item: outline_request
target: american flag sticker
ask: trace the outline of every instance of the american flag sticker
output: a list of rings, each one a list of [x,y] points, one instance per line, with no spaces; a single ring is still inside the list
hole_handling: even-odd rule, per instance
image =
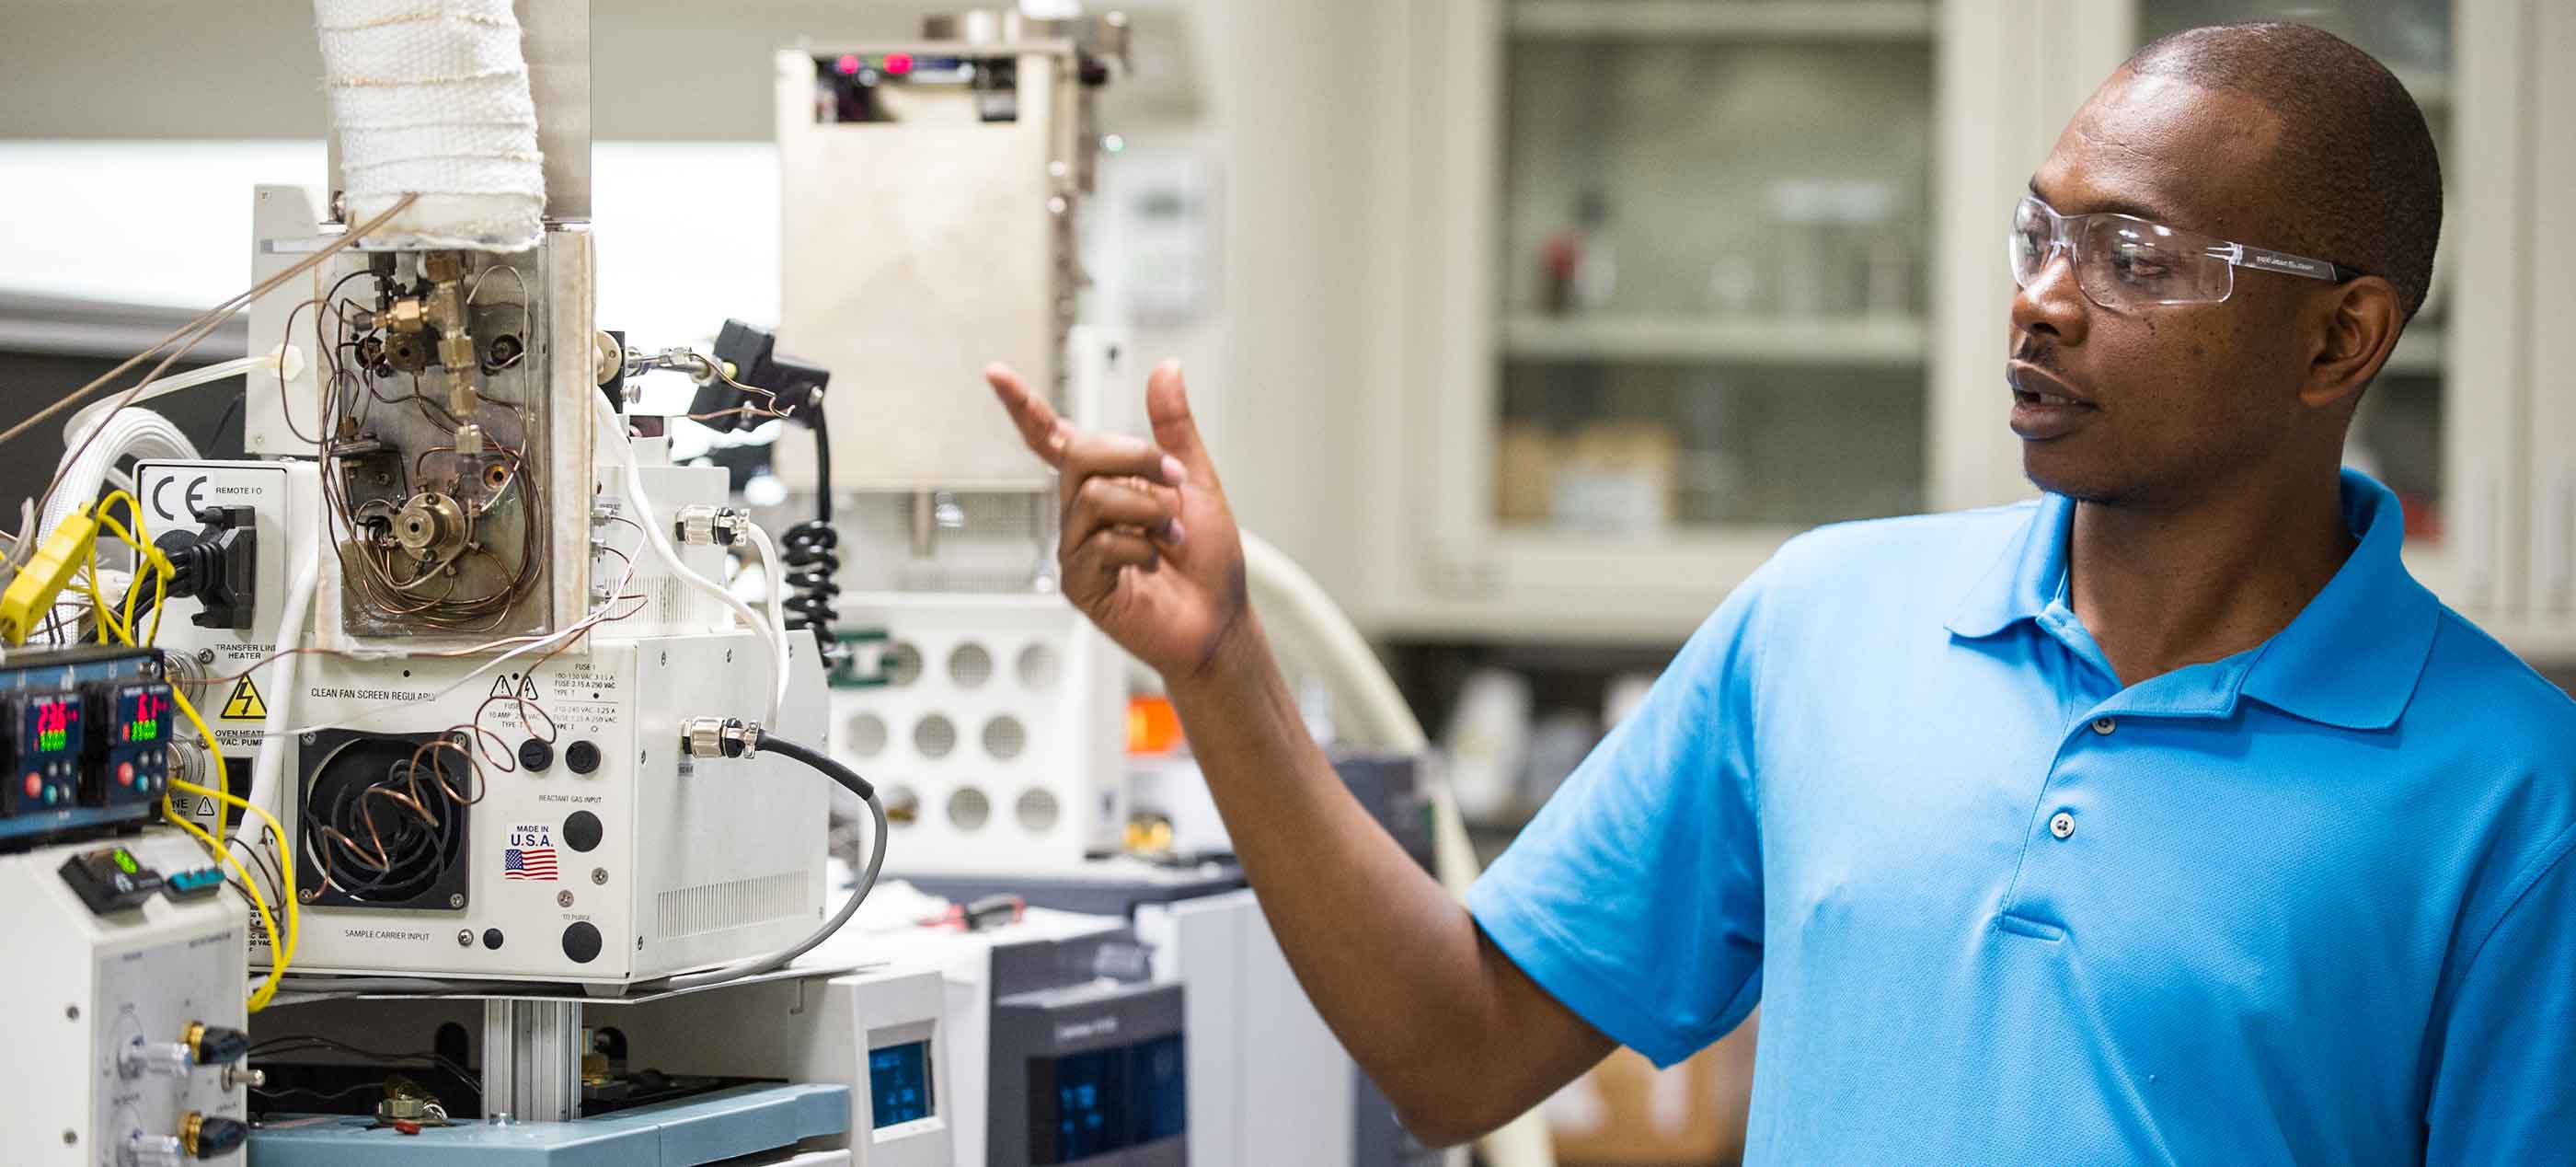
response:
[[[503,879],[510,880],[556,881],[557,877],[557,863],[549,825],[516,825],[510,830],[503,858]]]

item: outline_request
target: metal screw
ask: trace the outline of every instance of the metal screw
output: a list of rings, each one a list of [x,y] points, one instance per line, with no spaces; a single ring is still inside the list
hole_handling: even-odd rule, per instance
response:
[[[557,902],[560,907],[571,907],[575,901],[572,891],[566,890],[559,893],[557,897]]]
[[[1069,202],[1062,196],[1051,196],[1046,204],[1049,212],[1054,215],[1061,216],[1067,213],[1070,206]]]
[[[216,658],[215,652],[210,648],[201,648],[195,655],[195,659],[201,664],[212,664]]]
[[[299,889],[298,897],[301,902],[310,903],[318,899],[318,889],[310,888]]]
[[[316,743],[318,739],[318,734],[308,732],[302,735],[300,739],[302,744],[307,745],[312,745]]]
[[[78,1140],[77,1131],[68,1128],[64,1130],[62,1138],[65,1145],[70,1146],[76,1145]]]
[[[1050,177],[1060,179],[1065,177],[1070,173],[1070,169],[1066,162],[1060,159],[1049,161],[1047,171]]]
[[[596,885],[604,885],[607,881],[608,875],[604,868],[594,868],[591,874],[592,882]]]
[[[461,893],[455,893],[450,896],[448,900],[448,905],[451,909],[464,907],[466,901],[465,896]]]
[[[457,934],[457,942],[460,947],[471,947],[473,940],[473,933],[468,929],[460,929]]]
[[[67,1021],[77,1022],[81,1015],[81,1010],[77,1004],[71,1004],[66,1007],[65,1014]]]

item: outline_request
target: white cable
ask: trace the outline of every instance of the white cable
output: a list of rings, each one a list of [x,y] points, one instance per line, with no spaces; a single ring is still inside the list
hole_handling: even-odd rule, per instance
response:
[[[721,585],[692,570],[681,560],[659,518],[653,513],[631,445],[626,442],[624,425],[604,395],[591,395],[594,415],[619,440],[603,445],[601,450],[620,449],[626,500],[657,556],[685,583],[725,604],[754,631],[771,663],[777,682],[767,701],[765,725],[778,725],[789,680],[789,667],[784,630],[772,630],[753,609]]]
[[[755,524],[747,524],[748,533],[762,561],[770,621],[761,630],[775,641],[772,658],[783,663],[789,658],[785,640],[784,589],[781,563],[774,541],[764,530]],[[776,678],[776,701],[772,709],[782,709],[787,698],[790,680],[789,670],[780,668]]]
[[[266,353],[237,359],[150,381],[126,397],[107,397],[73,413],[63,426],[66,450],[79,448],[84,430],[123,400],[126,408],[133,408],[153,399],[185,389],[232,377],[264,372],[281,375],[289,382],[300,376],[303,366],[302,351],[290,345],[280,345]]]
[[[125,458],[195,460],[201,457],[191,440],[166,418],[150,409],[125,409],[103,416],[98,423],[104,428],[82,448],[87,430],[72,434],[72,446],[57,470],[55,488],[38,523],[36,539],[38,546],[75,510],[93,504],[111,473]],[[77,459],[70,455],[71,448],[81,449]]]
[[[1358,743],[1403,754],[1420,754],[1430,746],[1427,735],[1368,644],[1319,584],[1283,552],[1251,532],[1241,530],[1247,589],[1267,624],[1272,617],[1286,617],[1278,628],[1321,653],[1326,683],[1364,727]]]
[[[1302,641],[1320,654],[1327,685],[1361,725],[1361,743],[1416,756],[1428,755],[1428,737],[1368,644],[1324,590],[1286,554],[1247,530],[1241,532],[1247,588],[1266,624],[1274,617],[1285,618],[1277,627],[1290,642]],[[1453,793],[1446,781],[1435,773],[1425,776],[1432,804],[1436,873],[1445,888],[1461,899],[1477,872],[1477,862]],[[1537,1110],[1522,1114],[1478,1142],[1488,1161],[1502,1167],[1549,1167],[1555,1162],[1552,1143]]]
[[[557,632],[527,642],[485,662],[423,699],[391,701],[364,708],[337,721],[274,731],[263,731],[263,736],[291,736],[323,729],[351,728],[361,722],[392,712],[417,708],[424,701],[435,701],[465,686],[484,674],[526,653],[548,648],[562,641],[595,630],[595,623],[586,619]],[[627,567],[603,605],[615,604],[623,596],[635,573],[635,558],[642,550],[640,545],[626,554]],[[399,652],[381,651],[372,653],[349,652],[342,655],[367,659],[395,659],[409,655]],[[470,655],[509,641],[505,639],[448,655]]]
[[[283,807],[277,803],[284,759],[287,714],[296,694],[301,653],[293,650],[301,647],[306,618],[319,583],[320,555],[307,557],[290,585],[284,603],[275,650],[285,654],[277,659],[278,670],[271,678],[271,686],[266,696],[262,733],[254,753],[251,789],[247,801],[283,818]],[[250,827],[253,816],[245,815],[236,827],[236,840]]]

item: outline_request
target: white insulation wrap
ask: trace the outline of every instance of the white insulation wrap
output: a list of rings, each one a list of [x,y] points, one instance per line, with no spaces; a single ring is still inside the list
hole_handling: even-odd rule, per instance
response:
[[[534,245],[540,236],[545,193],[535,111],[520,27],[509,0],[314,0],[332,123],[339,138],[348,221],[356,224],[383,212],[404,193],[419,193],[420,199],[375,236],[394,244],[516,252]]]

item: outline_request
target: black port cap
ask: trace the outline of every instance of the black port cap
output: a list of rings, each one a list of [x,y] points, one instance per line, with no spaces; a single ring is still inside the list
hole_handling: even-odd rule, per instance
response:
[[[498,928],[487,928],[482,934],[482,943],[488,950],[497,950],[501,948],[504,942],[504,935]]]
[[[603,825],[596,815],[588,811],[576,811],[566,819],[563,825],[563,836],[567,846],[576,852],[590,852],[599,845],[604,835]]]
[[[578,774],[587,775],[597,770],[601,761],[601,754],[597,745],[586,739],[574,741],[564,752],[565,761],[569,769]]]
[[[565,928],[562,938],[562,947],[566,956],[577,963],[589,963],[599,955],[603,946],[602,938],[597,928],[588,922],[576,922]]]

